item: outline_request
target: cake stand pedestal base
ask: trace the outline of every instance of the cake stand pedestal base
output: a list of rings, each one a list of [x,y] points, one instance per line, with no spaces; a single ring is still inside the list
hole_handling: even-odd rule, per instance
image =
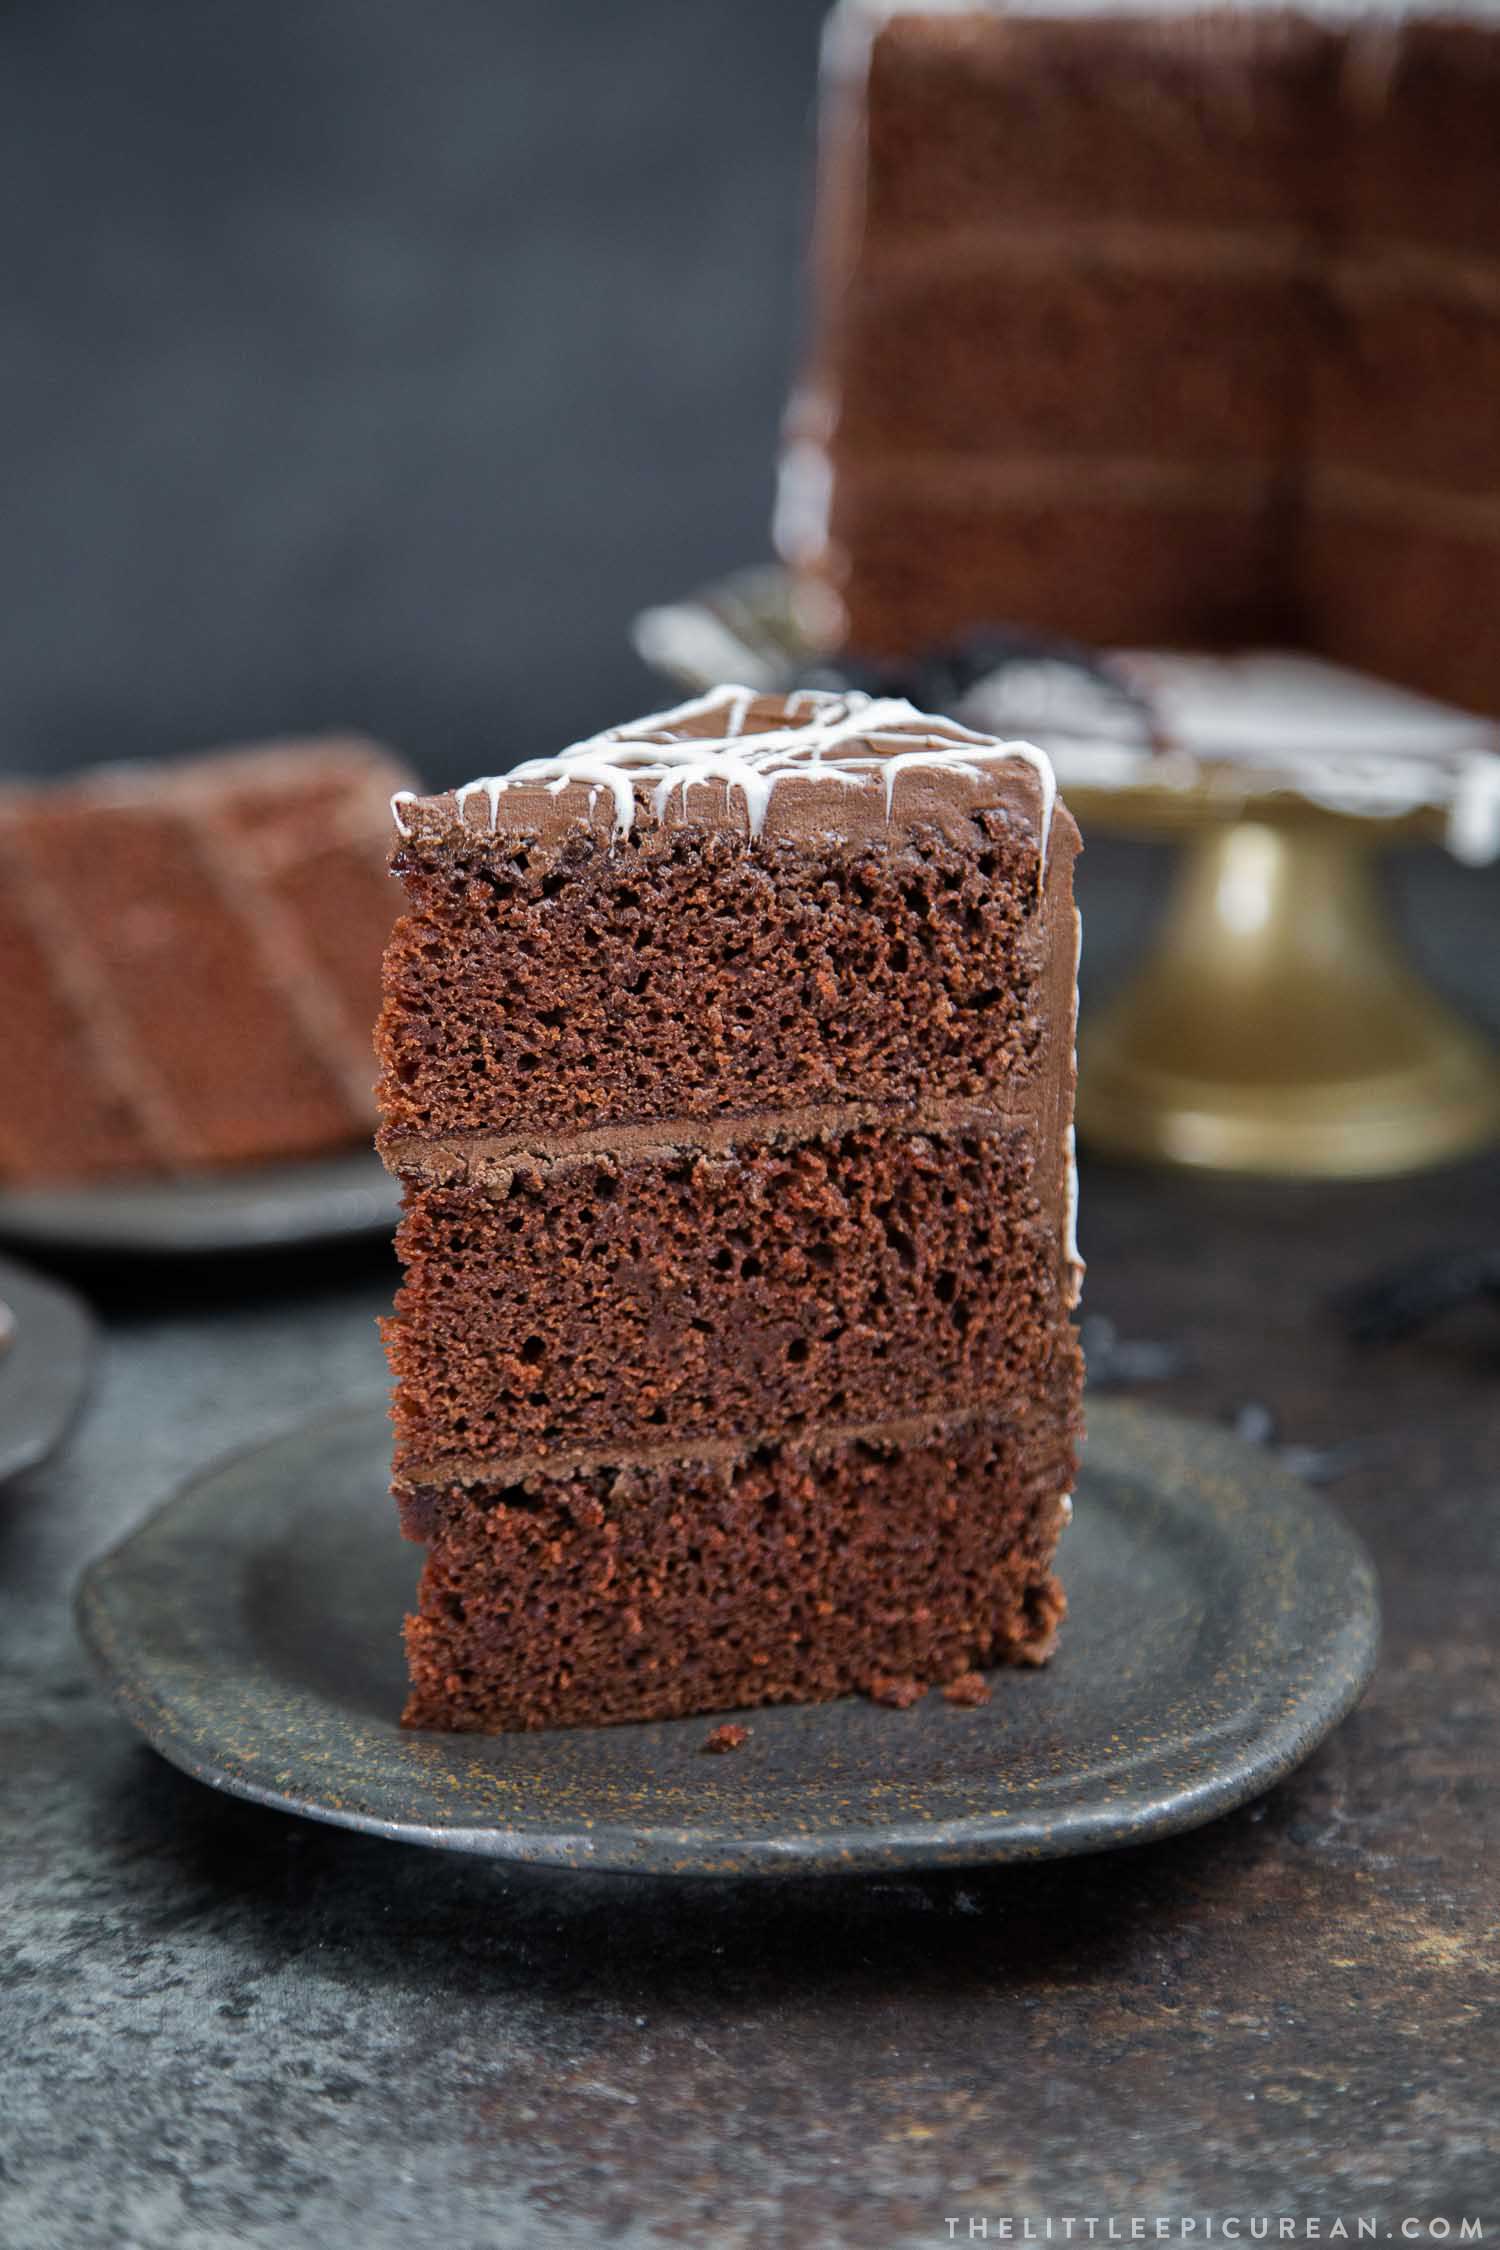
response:
[[[1079,1136],[1101,1153],[1267,1175],[1335,1178],[1386,1175],[1454,1160],[1500,1136],[1500,1069],[1485,1044],[1422,982],[1401,952],[1379,894],[1373,862],[1378,840],[1354,833],[1352,823],[1291,816],[1211,826],[1186,840],[1156,950],[1123,994],[1084,1027],[1078,1105]]]

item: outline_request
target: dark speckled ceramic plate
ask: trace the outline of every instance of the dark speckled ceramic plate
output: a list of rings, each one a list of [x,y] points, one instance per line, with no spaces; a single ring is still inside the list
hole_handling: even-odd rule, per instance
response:
[[[300,1247],[392,1231],[398,1211],[400,1191],[371,1149],[360,1149],[312,1162],[255,1167],[238,1173],[172,1180],[0,1193],[0,1239],[38,1249],[115,1256],[185,1256]]]
[[[8,1261],[0,1260],[0,1304],[8,1309],[12,1321],[0,1324],[0,1484],[41,1463],[54,1449],[68,1429],[85,1393],[93,1357],[95,1329],[87,1309],[71,1291]]]
[[[396,1722],[404,1687],[398,1627],[418,1559],[397,1537],[385,1491],[388,1427],[378,1405],[303,1431],[209,1472],[90,1569],[78,1595],[82,1635],[120,1707],[162,1754],[206,1782],[283,1809],[412,1842],[534,1862],[698,1874],[891,1867],[1031,1858],[1102,1849],[1193,1826],[1253,1796],[1297,1764],[1356,1702],[1375,1661],[1378,1611],[1372,1569],[1357,1539],[1325,1503],[1256,1450],[1209,1428],[1103,1401],[1093,1406],[1088,1458],[1060,1563],[1072,1610],[1058,1655],[1046,1670],[997,1673],[987,1707],[955,1709],[934,1695],[904,1714],[862,1701],[746,1714],[751,1739],[731,1756],[703,1755],[711,1720],[485,1738],[403,1734]]]

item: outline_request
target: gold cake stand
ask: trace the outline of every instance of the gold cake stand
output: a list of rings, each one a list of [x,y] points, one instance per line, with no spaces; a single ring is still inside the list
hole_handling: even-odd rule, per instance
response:
[[[1079,761],[1058,760],[1062,789],[1084,832],[1171,842],[1179,851],[1164,914],[1149,951],[1122,992],[1083,1024],[1077,1114],[1080,1135],[1094,1150],[1134,1159],[1271,1176],[1336,1179],[1392,1175],[1454,1160],[1500,1139],[1500,1067],[1489,1047],[1422,979],[1408,957],[1382,897],[1377,858],[1394,844],[1445,840],[1447,819],[1437,803],[1381,817],[1318,805],[1288,786],[1268,786],[1238,763],[1195,760],[1190,782],[1090,785]],[[647,612],[634,628],[639,653],[691,693],[729,679],[770,690],[806,679],[818,661],[799,628],[784,573],[753,569],[679,605]]]
[[[1383,1177],[1456,1159],[1500,1138],[1500,1072],[1486,1043],[1417,975],[1392,924],[1378,880],[1377,854],[1395,841],[1442,838],[1436,815],[1379,822],[1269,795],[1239,806],[1206,784],[1162,804],[1153,790],[1095,791],[1073,783],[1066,794],[1083,830],[1179,841],[1179,856],[1154,946],[1121,994],[1086,1022],[1081,1037],[1077,1124],[1084,1140],[1100,1151],[1179,1164],[1287,1177]]]

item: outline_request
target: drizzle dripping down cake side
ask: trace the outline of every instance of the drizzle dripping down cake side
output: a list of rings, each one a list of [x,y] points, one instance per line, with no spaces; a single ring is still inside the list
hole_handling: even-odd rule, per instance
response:
[[[397,798],[395,864],[408,898],[386,959],[381,1148],[405,1184],[404,1283],[386,1333],[395,1381],[395,1490],[405,1531],[428,1548],[417,1613],[408,1623],[409,1724],[485,1730],[644,1719],[946,1683],[995,1663],[1045,1659],[1064,1606],[1050,1567],[1073,1480],[1081,1411],[1071,1134],[1077,945],[1071,871],[1079,839],[1041,754],[866,696],[767,698],[730,688],[449,795]]]

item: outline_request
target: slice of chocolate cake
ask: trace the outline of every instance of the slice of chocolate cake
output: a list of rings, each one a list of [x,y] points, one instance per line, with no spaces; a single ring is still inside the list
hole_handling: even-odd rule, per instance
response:
[[[641,1719],[960,1680],[979,1667],[1046,1656],[1063,1606],[1050,1566],[1074,1473],[1080,1397],[1071,1149],[1076,961],[1075,832],[1043,755],[865,695],[764,698],[727,688],[452,795],[396,800],[407,910],[390,943],[380,1033],[383,1154],[405,1183],[404,1284],[386,1334],[395,1378],[396,1494],[405,1531],[429,1549],[416,1615],[408,1622],[412,1725],[494,1729]]]
[[[0,977],[7,995],[7,1066],[0,1091],[0,1183],[16,1186],[220,1167],[318,1154],[368,1137],[375,1121],[368,1029],[378,1004],[380,958],[398,896],[386,870],[389,790],[409,777],[395,759],[363,740],[336,738],[211,755],[177,764],[102,768],[72,783],[0,789]]]

